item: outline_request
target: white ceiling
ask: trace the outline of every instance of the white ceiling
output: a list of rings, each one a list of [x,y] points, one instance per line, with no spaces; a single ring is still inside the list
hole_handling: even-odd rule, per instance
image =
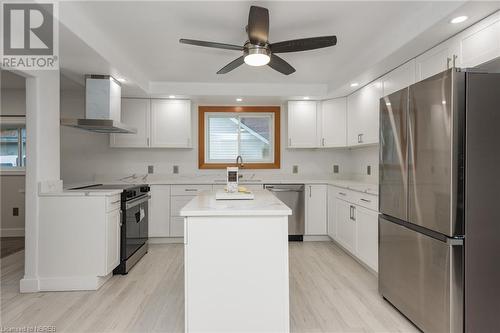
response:
[[[349,82],[355,80],[363,83],[372,80],[405,61],[433,46],[500,8],[500,2],[467,2],[443,1],[439,2],[377,1],[334,1],[312,2],[282,1],[251,2],[243,1],[213,2],[132,1],[66,2],[60,4],[60,20],[64,24],[59,34],[62,71],[76,80],[86,73],[105,73],[127,78],[129,95],[148,93],[157,96],[173,93],[187,95],[230,95],[242,94],[287,96],[299,94],[320,95],[332,94],[341,95],[349,92]],[[335,34],[338,38],[337,46],[318,50],[281,55],[296,68],[297,72],[289,76],[285,76],[267,67],[254,68],[244,65],[227,75],[216,75],[217,70],[240,55],[237,51],[212,49],[178,44],[179,37],[243,45],[246,39],[245,29],[249,7],[253,4],[267,7],[270,12],[270,40],[275,42],[290,39]],[[469,15],[470,19],[461,25],[449,25],[450,18],[459,14]]]

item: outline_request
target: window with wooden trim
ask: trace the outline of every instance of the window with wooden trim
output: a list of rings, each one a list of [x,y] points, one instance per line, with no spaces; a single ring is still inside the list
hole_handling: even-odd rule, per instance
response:
[[[199,106],[199,169],[220,169],[236,165],[236,156],[242,156],[245,169],[273,169],[280,168],[280,107],[260,107],[254,106],[250,107],[238,106]]]

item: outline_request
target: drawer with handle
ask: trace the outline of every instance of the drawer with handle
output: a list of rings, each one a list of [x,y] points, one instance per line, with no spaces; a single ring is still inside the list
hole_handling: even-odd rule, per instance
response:
[[[174,196],[195,196],[199,194],[200,192],[205,191],[211,191],[212,189],[212,185],[172,185],[171,190],[171,195]]]
[[[376,211],[378,211],[378,198],[377,196],[363,193],[355,193],[354,195],[354,199],[352,202],[360,206]]]
[[[335,187],[334,189],[334,193],[335,197],[349,202],[352,202],[353,193],[351,190],[342,188]]]
[[[121,195],[119,194],[107,197],[106,198],[106,212],[115,211],[113,210],[120,209],[121,205]]]

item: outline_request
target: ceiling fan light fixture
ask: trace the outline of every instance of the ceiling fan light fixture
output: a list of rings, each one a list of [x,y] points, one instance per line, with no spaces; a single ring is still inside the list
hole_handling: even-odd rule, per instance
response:
[[[270,54],[269,49],[265,46],[246,44],[244,55],[244,62],[251,66],[262,66],[267,65],[270,61]]]

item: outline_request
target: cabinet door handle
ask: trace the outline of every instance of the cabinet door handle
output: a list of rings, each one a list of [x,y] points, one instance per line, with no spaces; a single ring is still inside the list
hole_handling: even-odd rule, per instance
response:
[[[147,138],[147,145],[149,148],[150,144],[150,140],[151,139]]]
[[[346,193],[340,192],[338,192],[339,195],[346,196]]]
[[[190,192],[194,192],[198,190],[196,189],[185,189],[185,191]]]
[[[352,210],[352,221],[356,221],[355,212],[355,208],[356,208],[355,206],[351,206]]]
[[[325,146],[325,140],[326,139],[322,138],[322,146]]]
[[[312,186],[309,186],[309,196],[311,199],[312,195]]]
[[[449,69],[450,67],[451,58],[449,57],[447,57],[447,62],[446,69]]]
[[[350,216],[349,217],[351,221],[353,218],[353,207],[354,206],[350,205]]]
[[[452,63],[452,67],[455,68],[456,67],[456,63],[457,55],[454,54],[453,57]]]
[[[367,199],[362,198],[360,200],[364,202],[370,203],[372,201]]]

